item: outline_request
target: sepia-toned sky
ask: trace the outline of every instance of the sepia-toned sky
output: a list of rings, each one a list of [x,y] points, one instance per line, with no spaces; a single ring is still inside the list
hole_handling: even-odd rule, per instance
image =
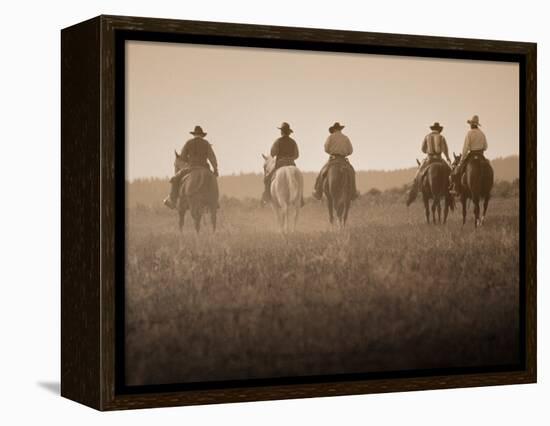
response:
[[[261,172],[263,161],[260,154],[269,152],[270,146],[279,135],[277,128],[283,120],[290,123],[301,152],[297,164],[303,171],[317,171],[327,159],[323,146],[328,134],[328,127],[336,120],[347,126],[343,132],[349,136],[355,149],[350,159],[357,170],[406,168],[415,166],[415,159],[423,157],[419,147],[432,122],[440,121],[451,151],[461,151],[468,127],[466,120],[477,113],[490,145],[486,155],[491,158],[519,154],[519,65],[511,63],[399,57],[394,56],[335,53],[131,41],[127,43],[126,70],[126,171],[128,179],[170,176],[173,171],[174,149],[180,150],[196,123],[202,126],[217,155],[221,175],[245,172]]]

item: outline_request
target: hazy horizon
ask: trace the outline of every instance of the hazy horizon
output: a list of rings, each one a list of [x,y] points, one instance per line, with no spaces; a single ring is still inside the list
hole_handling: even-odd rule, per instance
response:
[[[414,167],[416,158],[421,158],[420,145],[434,120],[441,122],[451,152],[460,152],[468,126],[465,120],[478,113],[489,144],[488,159],[519,154],[519,66],[513,63],[300,51],[131,41],[127,43],[126,105],[127,113],[126,169],[128,179],[170,176],[173,170],[174,149],[180,150],[196,123],[203,127],[217,155],[221,174],[262,173],[261,153],[267,153],[280,132],[276,128],[283,121],[290,122],[301,153],[296,165],[303,171],[318,171],[327,158],[323,146],[330,125],[336,120],[342,123],[354,146],[354,153],[350,159],[357,170],[393,170]]]
[[[393,169],[359,169],[355,168],[356,173],[388,173],[388,174],[405,171],[416,170],[417,168],[416,163],[414,166],[404,167]],[[252,171],[243,171],[231,173],[220,174],[220,177],[235,177],[249,175],[254,175],[259,176],[263,175],[263,170],[254,170]],[[153,179],[169,179],[172,175],[168,172],[166,175],[152,176],[141,176],[130,179],[126,179],[127,184],[138,181]],[[519,175],[519,154],[513,154],[506,156],[501,156],[494,158],[490,158],[491,161],[497,161],[517,160],[518,174]],[[303,173],[317,173],[319,170],[303,170]],[[422,158],[419,156],[415,158]]]

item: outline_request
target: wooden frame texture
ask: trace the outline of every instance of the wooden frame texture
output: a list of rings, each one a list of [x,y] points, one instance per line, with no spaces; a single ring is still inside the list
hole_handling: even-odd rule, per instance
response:
[[[61,34],[62,69],[62,151],[62,203],[61,392],[63,396],[100,410],[108,410],[356,394],[524,383],[536,383],[536,44],[532,43],[448,38],[327,30],[112,16],[100,16],[63,30]],[[124,208],[124,199],[116,187],[117,149],[124,153],[124,140],[120,141],[120,130],[117,126],[117,44],[129,33],[144,40],[154,37],[168,41],[183,36],[215,44],[397,54],[413,56],[500,60],[513,60],[520,63],[521,140],[520,149],[521,203],[520,214],[523,270],[521,295],[522,335],[525,350],[522,368],[516,371],[479,372],[467,374],[324,382],[216,389],[120,394],[116,385],[116,351],[121,339],[116,336],[117,276],[117,244],[116,231],[117,209]]]

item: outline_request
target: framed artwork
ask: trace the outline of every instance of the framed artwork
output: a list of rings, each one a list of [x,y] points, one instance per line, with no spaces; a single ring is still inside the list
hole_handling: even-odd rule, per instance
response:
[[[101,16],[62,30],[62,395],[97,409],[108,410],[523,383],[536,382],[536,43],[479,40],[111,16]]]

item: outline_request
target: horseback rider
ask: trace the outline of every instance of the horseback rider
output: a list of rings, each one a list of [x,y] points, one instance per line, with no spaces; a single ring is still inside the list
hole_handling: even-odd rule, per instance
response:
[[[199,168],[205,168],[210,170],[208,163],[209,162],[213,169],[213,173],[217,178],[218,174],[218,165],[216,157],[211,145],[204,137],[208,134],[202,130],[202,126],[196,125],[194,130],[188,133],[194,136],[185,143],[181,151],[180,157],[185,164],[170,180],[171,188],[170,195],[164,199],[164,204],[168,207],[173,209],[176,208],[180,186],[183,178],[194,169]]]
[[[329,159],[322,168],[316,179],[313,195],[313,197],[319,200],[322,198],[323,192],[323,183],[330,165],[339,160],[344,160],[349,168],[352,176],[352,201],[358,198],[359,194],[356,187],[355,171],[347,157],[353,153],[353,148],[349,137],[342,133],[342,129],[345,127],[338,122],[336,122],[328,129],[330,134],[327,139],[324,145],[325,152],[329,155]]]
[[[460,161],[458,165],[453,172],[453,175],[458,175],[459,177],[463,173],[467,163],[472,154],[479,154],[483,160],[487,161],[484,156],[484,152],[488,147],[486,136],[479,128],[481,126],[478,115],[474,115],[471,120],[466,121],[470,125],[470,129],[466,135]],[[456,193],[459,188],[451,188]]]
[[[299,151],[296,141],[289,135],[293,133],[293,131],[287,122],[283,122],[281,126],[277,128],[280,130],[281,136],[277,139],[276,139],[271,148],[270,155],[276,159],[275,168],[264,177],[264,192],[262,196],[262,202],[267,204],[271,199],[271,193],[270,188],[272,179],[277,169],[284,166],[296,166],[295,161],[299,156]]]
[[[450,169],[449,165],[451,161],[449,156],[448,147],[445,137],[441,133],[443,129],[439,122],[435,122],[431,127],[430,125],[431,132],[425,136],[422,143],[421,150],[426,156],[418,169],[414,178],[413,183],[408,195],[407,206],[409,206],[415,199],[421,187],[421,181],[425,172],[431,164],[437,161],[447,165]],[[445,164],[442,159],[442,153],[448,161]]]

